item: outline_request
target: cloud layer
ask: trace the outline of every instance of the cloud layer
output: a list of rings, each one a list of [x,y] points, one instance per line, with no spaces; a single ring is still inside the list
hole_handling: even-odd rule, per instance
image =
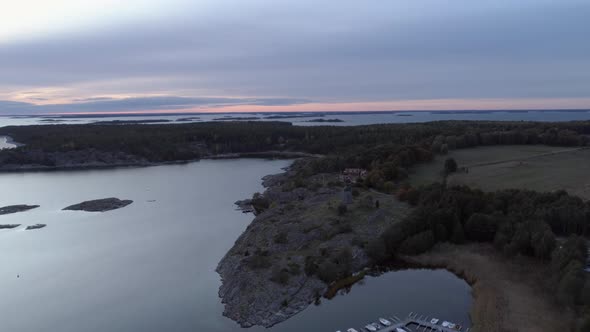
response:
[[[0,99],[47,105],[39,106],[1,102],[0,110],[13,109],[53,112],[57,110],[73,111],[136,110],[171,109],[231,104],[250,105],[292,105],[311,101],[322,103],[353,103],[416,100],[498,98],[504,99],[565,98],[590,98],[590,45],[588,41],[590,1],[509,0],[483,1],[460,0],[445,2],[435,0],[413,1],[327,1],[320,4],[309,0],[272,2],[257,0],[249,1],[223,0],[204,6],[201,2],[174,0],[166,3],[178,11],[125,24],[105,25],[99,28],[0,42]],[[101,96],[112,96],[105,100],[91,100]]]
[[[211,97],[197,98],[166,96],[159,96],[157,97],[143,97],[116,99],[100,97],[96,98],[78,99],[70,103],[56,104],[48,104],[38,105],[24,102],[4,101],[0,100],[0,110],[5,114],[30,114],[53,113],[80,113],[103,112],[122,112],[149,111],[198,110],[199,108],[212,109],[210,108],[241,106],[287,106],[308,103],[311,101],[301,99],[281,98],[219,98]]]

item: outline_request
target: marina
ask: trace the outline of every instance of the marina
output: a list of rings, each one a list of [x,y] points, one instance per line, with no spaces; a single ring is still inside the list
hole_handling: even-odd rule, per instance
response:
[[[424,332],[428,331],[443,332],[455,332],[460,331],[465,332],[469,332],[470,328],[463,329],[461,325],[446,321],[436,318],[411,312],[406,318],[402,319],[396,316],[384,318],[378,318],[378,322],[370,323],[361,328],[348,328],[345,332],[361,332],[368,331],[372,332],[376,331],[393,332]],[[343,332],[339,330],[338,332]]]

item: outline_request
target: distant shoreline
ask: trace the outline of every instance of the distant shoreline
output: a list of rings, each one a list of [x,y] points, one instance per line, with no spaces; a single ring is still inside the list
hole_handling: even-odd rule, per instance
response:
[[[244,158],[271,159],[286,159],[309,158],[317,158],[322,156],[320,155],[301,152],[266,151],[264,152],[228,153],[224,154],[211,155],[196,159],[172,161],[154,162],[148,162],[142,161],[123,163],[99,164],[78,164],[55,166],[32,165],[32,164],[15,166],[9,165],[0,166],[0,173],[31,172],[73,171],[92,170],[123,168],[137,168],[158,166],[171,165],[177,165],[186,164],[203,160],[239,159]]]
[[[253,115],[251,114],[262,115],[271,119],[273,115],[283,115],[287,118],[298,117],[295,115],[300,115],[305,114],[312,118],[321,114],[326,115],[351,115],[374,114],[418,113],[417,112],[456,114],[468,113],[505,113],[548,112],[590,112],[590,109],[511,109],[489,110],[455,110],[449,109],[447,110],[389,110],[367,111],[333,111],[311,112],[307,111],[295,112],[245,112],[213,113],[209,112],[163,113],[133,113],[129,114],[123,113],[101,114],[32,114],[26,115],[12,114],[0,115],[2,117],[61,119],[74,118],[97,118],[120,117],[139,117],[162,116],[178,116],[209,115],[213,114],[220,115],[225,115],[230,114],[235,115],[242,114]]]

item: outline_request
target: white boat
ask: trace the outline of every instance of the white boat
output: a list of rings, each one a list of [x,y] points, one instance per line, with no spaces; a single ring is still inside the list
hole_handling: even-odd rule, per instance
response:
[[[357,330],[353,328],[349,328],[348,330],[347,328],[347,332],[359,332]]]
[[[407,332],[407,331],[401,328],[396,328],[396,332]]]
[[[377,327],[376,329],[375,326],[372,324],[368,324],[365,326],[365,330],[366,329],[370,331],[377,331]]]
[[[440,319],[434,318],[432,318],[430,322],[430,323],[435,325],[438,324],[439,320]]]
[[[379,322],[384,325],[386,326],[390,326],[392,323],[388,320],[383,318],[379,318]]]

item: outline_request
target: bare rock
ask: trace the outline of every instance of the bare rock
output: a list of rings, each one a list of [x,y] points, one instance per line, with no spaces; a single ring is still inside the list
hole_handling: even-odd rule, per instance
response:
[[[65,208],[62,210],[75,210],[91,212],[103,212],[118,209],[126,206],[132,203],[132,200],[121,200],[117,198],[105,198],[103,199],[91,200],[72,205]]]
[[[26,211],[32,209],[39,207],[39,205],[29,205],[22,204],[18,205],[14,205],[6,206],[0,208],[0,215],[10,214],[20,212]]]
[[[42,228],[46,226],[46,224],[34,224],[36,225],[31,225],[26,227],[26,230],[33,230]]]

